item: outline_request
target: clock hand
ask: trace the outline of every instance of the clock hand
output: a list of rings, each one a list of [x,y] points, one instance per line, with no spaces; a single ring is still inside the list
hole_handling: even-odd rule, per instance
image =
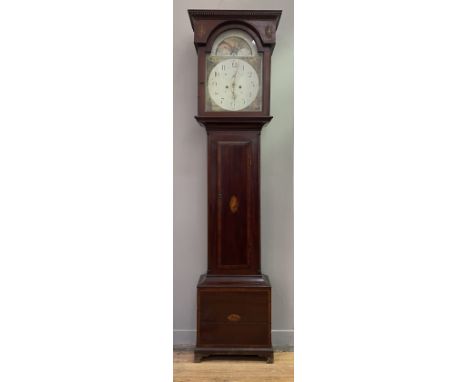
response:
[[[234,86],[234,81],[231,88],[232,96],[235,102],[236,96],[234,89],[235,89]]]
[[[232,87],[232,91],[234,100],[235,102],[236,97],[235,88],[237,76],[238,71],[238,67],[237,66],[235,73],[233,77]]]
[[[236,75],[237,77],[238,68],[239,67],[237,67],[235,72],[233,76],[232,77],[232,81],[235,81]]]

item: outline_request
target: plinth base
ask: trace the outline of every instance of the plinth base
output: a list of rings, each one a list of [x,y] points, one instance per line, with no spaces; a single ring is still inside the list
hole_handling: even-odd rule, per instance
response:
[[[201,275],[197,290],[197,345],[195,349],[195,362],[200,362],[202,358],[212,355],[255,355],[266,359],[268,363],[273,363],[273,351],[271,343],[271,287],[267,275],[235,276],[219,276]]]

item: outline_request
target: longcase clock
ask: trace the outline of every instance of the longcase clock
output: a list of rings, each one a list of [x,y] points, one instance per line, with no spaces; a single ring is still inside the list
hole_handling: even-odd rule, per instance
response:
[[[270,114],[270,91],[271,57],[275,45],[277,29],[281,14],[279,10],[188,10],[194,34],[194,42],[198,57],[198,114],[195,118],[207,130],[208,148],[208,267],[206,274],[201,275],[197,287],[197,342],[195,350],[195,362],[200,362],[203,357],[216,354],[256,355],[265,358],[269,363],[273,362],[273,351],[271,341],[271,287],[268,277],[261,272],[260,246],[260,134],[263,128],[272,118]]]

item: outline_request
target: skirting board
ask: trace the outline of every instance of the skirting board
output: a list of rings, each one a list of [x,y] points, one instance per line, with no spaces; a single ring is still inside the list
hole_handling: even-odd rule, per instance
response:
[[[181,348],[190,348],[195,346],[196,338],[196,330],[173,329],[173,343],[174,347]],[[272,330],[272,344],[275,349],[280,349],[284,348],[288,349],[294,347],[294,330]]]

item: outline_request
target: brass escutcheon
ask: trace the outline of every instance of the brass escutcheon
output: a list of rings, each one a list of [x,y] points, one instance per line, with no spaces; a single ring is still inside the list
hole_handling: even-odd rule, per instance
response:
[[[235,314],[231,314],[227,316],[227,319],[230,321],[239,321],[241,317],[239,316],[241,315]]]

